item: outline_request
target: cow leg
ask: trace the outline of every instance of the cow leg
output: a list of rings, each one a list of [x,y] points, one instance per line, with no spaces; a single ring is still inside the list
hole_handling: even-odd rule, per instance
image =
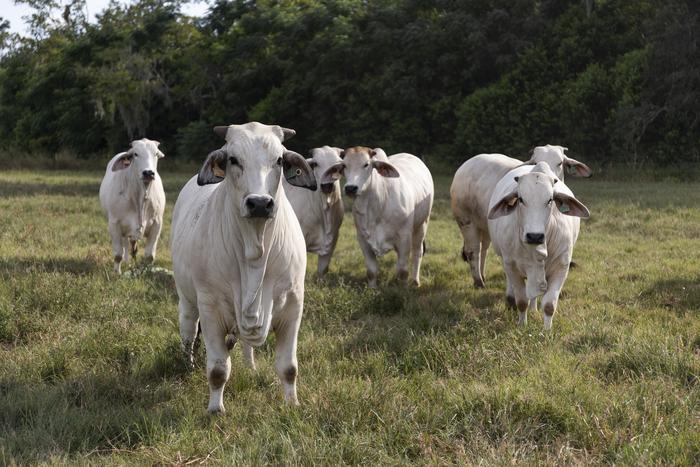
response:
[[[155,260],[157,245],[161,231],[162,227],[162,223],[155,221],[151,226],[149,230],[145,233],[146,241],[144,253],[144,258],[147,263],[151,263]]]
[[[409,231],[407,227],[406,229],[402,229],[402,234],[396,247],[397,256],[396,275],[399,282],[404,282],[408,279],[409,273],[408,265],[410,258],[412,244],[411,246],[412,239],[408,234]]]
[[[414,230],[412,240],[412,257],[411,284],[417,287],[420,286],[420,268],[424,252],[424,242],[428,226],[427,222],[424,222]]]
[[[243,359],[246,366],[255,371],[256,369],[256,365],[254,355],[254,348],[251,346],[242,342],[241,343]]]
[[[557,308],[559,295],[568,274],[568,263],[567,265],[558,267],[548,278],[548,288],[542,299],[543,318],[545,331],[551,330],[553,318],[553,316]]]
[[[462,255],[463,259],[468,262],[470,267],[474,285],[477,288],[483,288],[485,283],[480,271],[481,257],[481,236],[478,229],[471,221],[468,221],[459,226],[464,240]]]
[[[323,278],[329,268],[330,261],[332,256],[332,252],[326,255],[318,255],[318,261],[317,274],[319,279]]]
[[[490,245],[490,238],[488,232],[480,231],[480,237],[481,241],[480,246],[479,262],[480,268],[480,276],[485,286],[485,265],[487,253],[488,249]]]
[[[367,274],[368,284],[369,288],[377,288],[377,281],[379,268],[376,256],[367,242],[358,232],[358,240],[364,257]]]
[[[520,274],[515,265],[504,261],[504,268],[509,286],[512,287],[514,301],[519,313],[518,325],[523,326],[527,324],[527,311],[530,301],[527,296],[524,278]]]
[[[206,310],[204,306],[200,306],[201,315],[202,315],[201,323],[206,351],[207,363],[207,375],[210,391],[210,397],[207,412],[214,413],[221,413],[225,412],[223,401],[223,395],[224,387],[230,375],[231,369],[231,363],[229,353],[225,343],[227,331],[220,321],[217,319],[216,314],[213,309]]]
[[[297,337],[301,319],[303,304],[303,295],[298,295],[294,293],[290,293],[284,306],[284,310],[279,316],[278,320],[273,324],[276,337],[275,358],[275,368],[283,387],[285,401],[291,405],[299,405],[296,388],[296,381],[298,373],[298,364],[296,355],[297,345]]]
[[[122,235],[120,227],[117,223],[111,221],[108,225],[108,229],[111,237],[113,253],[114,263],[114,270],[117,274],[121,274],[121,263],[124,258],[125,253],[125,249],[122,240]]]
[[[179,318],[179,328],[181,339],[181,346],[185,359],[186,363],[190,369],[194,369],[194,350],[196,345],[199,319],[199,314],[197,308],[181,297],[178,304]]]
[[[137,242],[138,241],[134,239],[130,239],[129,242],[130,242],[131,254],[132,257],[134,261],[135,261],[138,249]]]

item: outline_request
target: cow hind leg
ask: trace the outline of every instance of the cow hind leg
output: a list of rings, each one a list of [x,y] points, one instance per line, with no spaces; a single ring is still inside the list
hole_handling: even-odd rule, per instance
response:
[[[412,285],[417,287],[420,286],[420,269],[423,256],[425,252],[425,238],[427,230],[427,221],[413,231],[412,245],[412,257],[411,280]]]
[[[192,370],[194,367],[194,356],[195,350],[198,346],[199,328],[199,314],[196,307],[185,300],[181,298],[178,305],[179,317],[179,327],[181,339],[181,346],[187,366]]]
[[[254,348],[247,344],[243,343],[241,344],[242,350],[243,360],[246,366],[252,370],[256,370],[256,366],[254,352]]]
[[[319,279],[322,279],[328,271],[331,258],[332,254],[328,253],[330,254],[324,255],[319,255],[318,260],[317,275]]]
[[[460,225],[460,228],[464,241],[462,253],[462,258],[469,263],[469,264],[474,285],[477,288],[482,288],[486,286],[480,270],[481,260],[481,236],[479,230],[471,221]]]
[[[481,241],[480,246],[479,262],[480,272],[480,276],[483,284],[485,285],[485,265],[487,253],[490,245],[490,240],[488,232],[480,232]]]

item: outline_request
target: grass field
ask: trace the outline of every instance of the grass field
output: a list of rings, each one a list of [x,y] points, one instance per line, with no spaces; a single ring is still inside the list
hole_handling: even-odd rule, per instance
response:
[[[577,181],[569,184],[593,214],[584,224],[574,257],[579,266],[570,273],[551,334],[542,334],[542,314],[532,315],[526,329],[516,328],[516,313],[504,308],[504,274],[493,252],[488,257],[486,290],[474,290],[460,256],[461,238],[449,211],[449,177],[436,177],[437,197],[428,234],[428,248],[419,289],[406,289],[392,282],[395,254],[383,258],[379,292],[364,287],[364,266],[348,213],[327,283],[315,282],[316,257],[309,256],[305,307],[299,342],[299,408],[285,407],[272,365],[272,339],[258,353],[258,372],[244,368],[238,346],[233,351],[233,372],[225,393],[226,416],[206,415],[208,391],[203,365],[189,373],[180,359],[175,292],[169,278],[152,274],[113,278],[109,238],[97,198],[101,172],[0,172],[0,464],[66,463],[115,464],[219,462],[245,464],[553,463],[700,464],[700,184]],[[169,201],[157,265],[170,269],[169,228],[172,204],[189,174],[162,171]]]

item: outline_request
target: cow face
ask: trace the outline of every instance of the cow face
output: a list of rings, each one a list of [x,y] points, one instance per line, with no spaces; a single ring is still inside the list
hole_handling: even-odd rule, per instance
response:
[[[344,188],[346,195],[353,197],[357,196],[363,193],[375,171],[381,176],[391,178],[399,177],[399,173],[392,165],[387,162],[375,159],[379,151],[365,147],[354,147],[345,150],[343,159],[344,173],[346,180]]]
[[[592,173],[591,169],[586,165],[572,158],[567,157],[564,152],[569,148],[559,146],[548,145],[535,147],[532,151],[532,156],[529,163],[534,164],[541,162],[546,162],[550,167],[556,177],[561,180],[564,181],[565,172],[576,177],[590,177]]]
[[[335,187],[339,184],[339,180],[342,175],[343,168],[341,156],[343,153],[343,149],[326,146],[320,147],[311,150],[311,157],[307,159],[309,166],[313,169],[316,180],[320,182],[320,187],[323,193],[328,194],[332,193]]]
[[[316,182],[312,169],[302,156],[285,148],[281,143],[295,134],[294,130],[252,122],[244,125],[231,125],[227,127],[216,127],[215,132],[226,139],[226,144],[220,149],[209,154],[198,176],[198,185],[203,185],[220,182],[226,178],[234,192],[236,199],[240,200],[238,208],[241,217],[270,219],[275,216],[277,208],[276,201],[282,175],[293,185],[315,190]]]
[[[589,211],[585,206],[572,196],[566,193],[557,191],[557,184],[561,184],[557,178],[553,176],[546,163],[539,163],[533,171],[519,177],[514,177],[517,185],[515,190],[504,197],[492,207],[487,218],[494,219],[508,215],[515,215],[518,230],[521,243],[543,251],[546,256],[546,231],[552,214],[555,209],[566,215],[585,218],[589,217]]]
[[[158,148],[159,142],[143,138],[143,139],[133,141],[129,150],[116,160],[112,167],[112,171],[116,171],[129,169],[134,176],[137,177],[147,186],[154,180],[157,174],[157,168],[158,160],[165,156]]]

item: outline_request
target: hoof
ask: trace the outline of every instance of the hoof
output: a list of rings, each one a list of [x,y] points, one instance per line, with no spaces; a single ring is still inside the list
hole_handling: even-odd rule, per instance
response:
[[[474,279],[474,287],[478,289],[485,288],[485,283],[483,279],[479,278],[480,279]]]
[[[207,410],[208,414],[212,416],[221,416],[225,414],[225,408],[222,406],[218,406],[216,407],[209,407]]]

